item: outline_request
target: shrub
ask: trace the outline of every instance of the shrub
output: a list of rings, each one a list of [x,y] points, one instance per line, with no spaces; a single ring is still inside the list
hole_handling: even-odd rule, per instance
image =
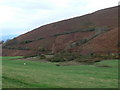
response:
[[[28,58],[38,56],[36,55],[32,55],[28,56],[23,56],[23,58]]]
[[[75,47],[88,42],[88,39],[84,38],[86,39],[82,39],[79,41],[71,43],[69,46],[71,48]]]
[[[75,53],[63,52],[61,52],[56,54],[53,56],[54,57],[49,60],[53,62],[58,62],[71,61],[77,58],[78,56],[79,58],[79,55]]]
[[[89,62],[91,58],[91,56],[89,55],[82,56],[81,54],[81,56],[76,58],[75,61],[80,62]]]
[[[38,47],[38,51],[43,52],[47,51],[46,48],[40,47]]]
[[[93,28],[89,28],[81,30],[83,32],[92,32],[96,30],[94,27]]]
[[[10,49],[17,49],[11,46],[3,46],[3,48]]]
[[[4,43],[3,39],[1,42],[0,40],[0,44],[4,44]]]
[[[87,42],[88,40],[86,39],[82,39],[80,42],[83,44]]]
[[[40,37],[42,38],[38,38],[37,40],[41,40],[45,38]]]
[[[19,43],[18,42],[16,39],[10,39],[8,40],[4,43],[4,46],[11,46]]]
[[[52,62],[61,62],[65,61],[63,57],[59,52],[58,54],[56,54],[53,56],[54,57],[49,60]]]
[[[26,41],[22,41],[21,44],[25,44],[30,43],[33,41],[31,40],[24,40]]]
[[[59,36],[69,34],[73,33],[80,32],[80,30],[74,30],[76,31],[65,32],[52,35],[56,37],[57,36]]]
[[[120,47],[120,41],[118,41],[118,47]]]
[[[30,50],[30,48],[26,47],[17,47],[7,46],[3,46],[3,48],[9,49],[22,50]]]
[[[22,50],[30,50],[30,48],[26,47],[19,47],[15,49]]]
[[[40,54],[39,57],[41,59],[46,59],[46,56],[42,54]]]

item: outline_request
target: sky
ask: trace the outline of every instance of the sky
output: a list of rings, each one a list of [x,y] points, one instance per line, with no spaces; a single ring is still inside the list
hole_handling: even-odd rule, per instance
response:
[[[23,34],[34,29],[43,25],[55,22],[62,20],[71,18],[84,15],[85,14],[91,13],[98,10],[110,7],[117,6],[119,1],[120,0],[0,0],[0,36],[7,38],[9,35],[9,38],[17,36],[21,34]]]

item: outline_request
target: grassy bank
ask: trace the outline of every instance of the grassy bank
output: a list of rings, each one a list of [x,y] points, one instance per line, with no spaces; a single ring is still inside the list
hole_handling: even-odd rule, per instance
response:
[[[2,63],[2,67],[3,73],[2,71],[3,88],[117,88],[118,86],[118,60],[111,60],[98,62],[94,65],[87,65],[69,66],[57,66],[53,63],[49,63],[49,62],[46,63],[42,62],[38,62],[23,60],[14,60],[21,57],[3,57]],[[108,67],[100,67],[102,66],[110,66]],[[23,64],[26,63],[26,65]]]

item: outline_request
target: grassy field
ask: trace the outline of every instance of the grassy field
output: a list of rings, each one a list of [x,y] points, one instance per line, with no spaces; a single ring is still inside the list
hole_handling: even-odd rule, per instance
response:
[[[0,90],[2,87],[2,57],[0,57]]]
[[[118,60],[112,60],[104,61],[96,63],[96,65],[88,65],[70,66],[57,66],[53,63],[48,63],[31,61],[19,60],[15,60],[16,58],[20,58],[18,57],[3,57],[2,62],[2,83],[3,88],[117,88],[118,86]],[[102,65],[106,66],[104,65],[111,66],[109,67],[97,67]],[[26,63],[26,65],[23,64]]]

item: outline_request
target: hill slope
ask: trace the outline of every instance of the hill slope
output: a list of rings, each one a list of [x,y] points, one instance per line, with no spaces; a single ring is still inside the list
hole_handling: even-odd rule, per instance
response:
[[[17,37],[12,40],[11,40],[3,45],[3,56],[16,56],[20,55],[24,56],[29,55],[35,55],[41,52],[43,51],[40,49],[44,49],[46,50],[45,53],[51,53],[49,52],[55,53],[64,50],[76,51],[83,54],[88,54],[94,52],[98,53],[101,52],[107,53],[110,52],[117,52],[118,50],[118,42],[117,38],[118,26],[118,7],[114,7],[110,8],[104,9],[93,13],[82,16],[69,19],[58,22],[53,23],[39,27],[31,31]]]

